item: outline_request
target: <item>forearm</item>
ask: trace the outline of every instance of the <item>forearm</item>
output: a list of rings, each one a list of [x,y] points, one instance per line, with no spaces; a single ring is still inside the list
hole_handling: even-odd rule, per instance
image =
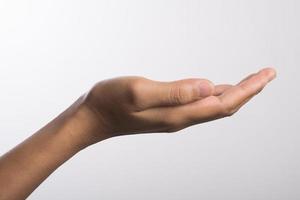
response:
[[[89,114],[88,111],[82,103],[82,98],[80,98],[74,104],[44,127],[20,144],[0,158],[0,199],[3,200],[24,199],[44,180],[57,168],[75,154],[88,145],[88,142],[84,136],[87,132],[94,131],[93,120]]]

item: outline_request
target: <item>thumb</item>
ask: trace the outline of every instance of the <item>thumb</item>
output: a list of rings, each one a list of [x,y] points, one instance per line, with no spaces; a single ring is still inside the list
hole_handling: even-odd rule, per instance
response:
[[[164,82],[148,80],[148,83],[142,87],[141,95],[141,99],[144,109],[146,108],[162,106],[173,106],[186,104],[204,98],[213,94],[215,89],[214,85],[211,81],[204,79],[197,79],[186,79],[169,82]]]

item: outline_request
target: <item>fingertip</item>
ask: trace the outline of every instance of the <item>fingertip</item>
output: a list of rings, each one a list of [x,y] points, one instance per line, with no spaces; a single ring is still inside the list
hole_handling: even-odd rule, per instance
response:
[[[272,68],[268,68],[270,75],[270,77],[269,81],[271,81],[277,77],[277,72],[275,68],[271,67]]]
[[[268,81],[269,82],[276,78],[277,74],[277,73],[274,67],[266,67],[264,68],[258,72],[261,73],[265,75],[267,77]]]

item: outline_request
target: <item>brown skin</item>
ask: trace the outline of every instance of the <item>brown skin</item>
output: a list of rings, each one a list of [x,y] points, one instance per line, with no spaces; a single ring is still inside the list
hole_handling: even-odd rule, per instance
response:
[[[275,70],[266,68],[249,76],[236,85],[214,85],[206,79],[188,79],[169,82],[162,82],[154,81],[141,77],[121,77],[102,81],[96,84],[91,90],[81,97],[65,111],[37,132],[0,158],[0,200],[12,200],[25,199],[57,168],[74,155],[83,149],[93,144],[108,138],[121,135],[158,132],[174,132],[193,125],[217,119],[230,116],[254,96],[260,92],[276,75]]]

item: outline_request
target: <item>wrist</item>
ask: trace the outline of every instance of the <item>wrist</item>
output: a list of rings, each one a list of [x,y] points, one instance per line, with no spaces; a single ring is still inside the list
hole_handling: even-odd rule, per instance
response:
[[[62,117],[66,122],[64,127],[65,131],[61,131],[63,132],[65,139],[69,141],[71,146],[80,151],[81,150],[95,143],[106,139],[111,137],[107,130],[104,130],[99,121],[99,119],[91,109],[86,102],[84,94],[76,101],[65,111],[58,117]]]

